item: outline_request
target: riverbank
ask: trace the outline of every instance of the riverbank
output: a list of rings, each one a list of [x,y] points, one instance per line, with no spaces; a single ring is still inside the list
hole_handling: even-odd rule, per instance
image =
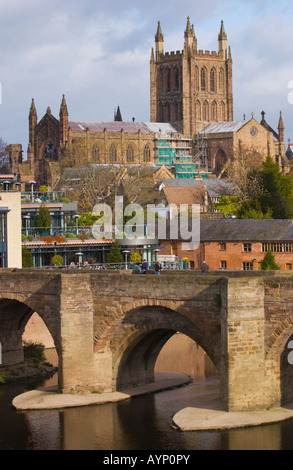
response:
[[[18,381],[33,380],[37,378],[44,378],[49,377],[54,374],[57,370],[57,368],[51,364],[34,358],[29,358],[31,359],[27,359],[21,363],[8,366],[0,366],[0,384],[8,384],[18,382]]]

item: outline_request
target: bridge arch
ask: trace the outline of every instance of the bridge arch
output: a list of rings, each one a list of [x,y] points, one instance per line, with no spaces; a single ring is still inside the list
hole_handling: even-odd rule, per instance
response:
[[[279,323],[270,336],[267,342],[266,361],[267,370],[271,370],[273,375],[276,379],[277,387],[277,396],[275,401],[279,402],[280,405],[285,405],[293,402],[293,389],[292,385],[293,381],[293,365],[289,359],[289,355],[293,348],[288,348],[289,344],[293,339],[293,316],[288,316],[285,320]]]
[[[56,329],[56,322],[52,322],[47,314],[40,308],[36,309],[33,302],[28,301],[27,297],[15,294],[5,294],[0,296],[0,342],[2,346],[2,364],[7,365],[21,363],[24,359],[22,337],[27,324],[34,312],[36,312],[42,319],[53,339],[58,356],[60,352],[60,335],[58,332],[58,326]],[[45,305],[43,310],[46,310]]]
[[[110,344],[113,360],[113,389],[121,390],[130,387],[152,382],[154,381],[154,371],[156,360],[161,350],[165,344],[176,332],[180,332],[188,336],[203,348],[213,362],[216,367],[219,368],[219,341],[212,339],[203,333],[199,327],[180,312],[161,306],[142,306],[129,310],[117,327],[112,337]]]

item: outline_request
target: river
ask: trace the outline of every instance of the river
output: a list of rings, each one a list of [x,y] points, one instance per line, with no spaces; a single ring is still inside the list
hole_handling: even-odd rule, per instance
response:
[[[55,410],[18,412],[11,405],[13,397],[31,389],[47,387],[57,382],[57,377],[44,381],[0,386],[0,450],[72,450],[135,451],[142,450],[173,451],[218,450],[293,450],[293,419],[282,423],[242,429],[204,432],[182,432],[172,427],[172,416],[178,411],[188,406],[194,406],[208,394],[216,397],[219,393],[219,382],[209,364],[202,368],[202,361],[206,362],[206,357],[200,353],[200,361],[195,365],[197,372],[193,378],[194,382],[186,386],[145,396],[138,397],[125,401],[111,404]],[[157,364],[158,370],[169,362],[162,359]],[[177,336],[176,341],[182,341],[182,337]]]

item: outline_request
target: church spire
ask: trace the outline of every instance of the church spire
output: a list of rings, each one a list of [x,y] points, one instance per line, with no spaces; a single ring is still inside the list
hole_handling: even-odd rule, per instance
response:
[[[164,39],[161,28],[160,21],[158,21],[157,31],[155,37],[155,43],[156,55],[156,59],[158,59],[158,56],[164,52]]]
[[[280,110],[280,116],[278,125],[279,137],[280,142],[283,142],[284,140],[284,129],[285,129],[282,117],[282,113]]]
[[[121,114],[119,104],[116,112],[115,110],[114,121],[122,121],[122,116]]]

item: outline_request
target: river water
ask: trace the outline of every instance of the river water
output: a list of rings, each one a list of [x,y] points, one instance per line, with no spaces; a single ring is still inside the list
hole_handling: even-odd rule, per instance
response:
[[[45,381],[0,386],[0,450],[69,450],[138,451],[143,450],[152,451],[239,450],[293,450],[293,419],[282,423],[242,429],[204,432],[182,432],[172,426],[172,417],[180,410],[188,406],[197,406],[208,397],[212,399],[219,397],[219,382],[212,364],[202,350],[185,338],[177,334],[162,352],[157,361],[156,370],[177,370],[193,376],[193,383],[183,387],[135,398],[117,403],[58,410],[33,411],[21,412],[14,409],[11,403],[14,397],[29,390],[51,386],[57,383],[57,375]],[[177,364],[179,350],[184,352]]]
[[[32,383],[28,385],[5,385],[0,387],[0,450],[114,450],[118,451],[125,450],[133,451],[138,450],[186,451],[201,450],[293,450],[293,421],[250,428],[233,430],[201,432],[182,432],[172,427],[172,416],[183,407],[196,405],[205,394],[218,395],[218,379],[206,379],[186,386],[117,403],[59,410],[34,411],[22,412],[16,411],[11,404],[14,396],[39,386],[47,386],[46,382]]]

